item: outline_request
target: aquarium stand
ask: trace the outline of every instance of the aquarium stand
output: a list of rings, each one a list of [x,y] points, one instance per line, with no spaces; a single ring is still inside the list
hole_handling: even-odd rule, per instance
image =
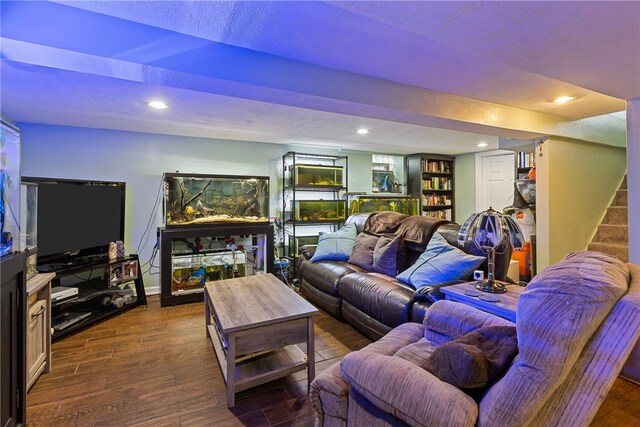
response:
[[[262,223],[224,223],[190,226],[159,228],[158,233],[160,260],[161,307],[186,303],[203,301],[204,282],[212,281],[273,272],[274,248],[273,226],[267,222]]]

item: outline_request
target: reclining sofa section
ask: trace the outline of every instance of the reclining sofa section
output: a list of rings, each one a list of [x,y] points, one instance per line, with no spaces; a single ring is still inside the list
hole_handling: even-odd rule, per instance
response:
[[[435,284],[417,290],[393,277],[378,273],[371,272],[345,261],[326,261],[310,262],[316,246],[302,246],[297,270],[302,294],[311,302],[335,317],[346,321],[370,339],[377,340],[398,325],[411,321],[421,323],[427,308],[434,302],[444,298],[439,289],[444,286],[463,282],[459,281]],[[404,243],[403,248],[405,261],[404,269],[409,268],[425,250],[434,232],[438,231],[451,244],[470,254],[483,255],[476,247],[462,248],[457,243],[457,236],[460,225],[448,221],[422,216],[409,216],[393,212],[375,212],[364,214],[355,214],[346,219],[345,224],[355,224],[358,233],[364,232],[378,236],[401,236]],[[496,278],[504,280],[508,267],[511,251],[510,246],[502,255],[496,255]],[[486,271],[486,261],[481,268]]]

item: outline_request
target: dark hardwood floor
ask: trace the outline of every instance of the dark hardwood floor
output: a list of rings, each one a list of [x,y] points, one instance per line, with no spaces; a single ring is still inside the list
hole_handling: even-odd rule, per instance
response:
[[[227,410],[224,384],[212,348],[204,333],[203,303],[198,303],[160,308],[158,297],[151,297],[148,306],[136,308],[55,343],[53,347],[53,370],[41,377],[29,393],[27,417],[29,426],[54,426],[58,425],[95,426],[313,426],[314,414],[307,396],[305,371],[300,372],[280,380],[237,394],[236,407]],[[318,373],[340,360],[344,355],[367,345],[370,341],[347,325],[322,312],[316,319],[316,369]],[[594,421],[593,426],[640,426],[640,386],[618,378]]]

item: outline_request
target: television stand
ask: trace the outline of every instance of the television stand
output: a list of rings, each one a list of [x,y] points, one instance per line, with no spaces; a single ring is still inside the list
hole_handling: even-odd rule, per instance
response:
[[[53,263],[39,267],[40,271],[56,272],[56,277],[52,281],[52,287],[77,288],[77,294],[71,299],[62,299],[51,304],[52,327],[54,331],[51,339],[56,340],[80,330],[101,320],[140,305],[146,305],[146,296],[138,256],[134,254],[111,261],[107,256],[94,256],[78,258],[66,263]]]

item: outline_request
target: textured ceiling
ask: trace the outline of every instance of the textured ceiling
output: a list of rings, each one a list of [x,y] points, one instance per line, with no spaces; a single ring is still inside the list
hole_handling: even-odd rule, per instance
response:
[[[497,136],[521,138],[540,135],[540,129],[527,123],[559,123],[624,110],[624,100],[640,97],[640,2],[230,2],[136,1],[2,2],[2,63],[1,98],[2,112],[17,121],[22,121],[280,143],[330,146],[395,153],[430,150],[455,154],[474,150],[477,143],[486,140],[494,146]],[[160,114],[145,107],[144,102],[154,97],[165,98],[172,106]],[[565,93],[580,97],[574,102],[560,106],[549,101]],[[352,133],[359,126],[371,127],[372,133],[363,138]],[[504,126],[510,120],[519,125]]]

